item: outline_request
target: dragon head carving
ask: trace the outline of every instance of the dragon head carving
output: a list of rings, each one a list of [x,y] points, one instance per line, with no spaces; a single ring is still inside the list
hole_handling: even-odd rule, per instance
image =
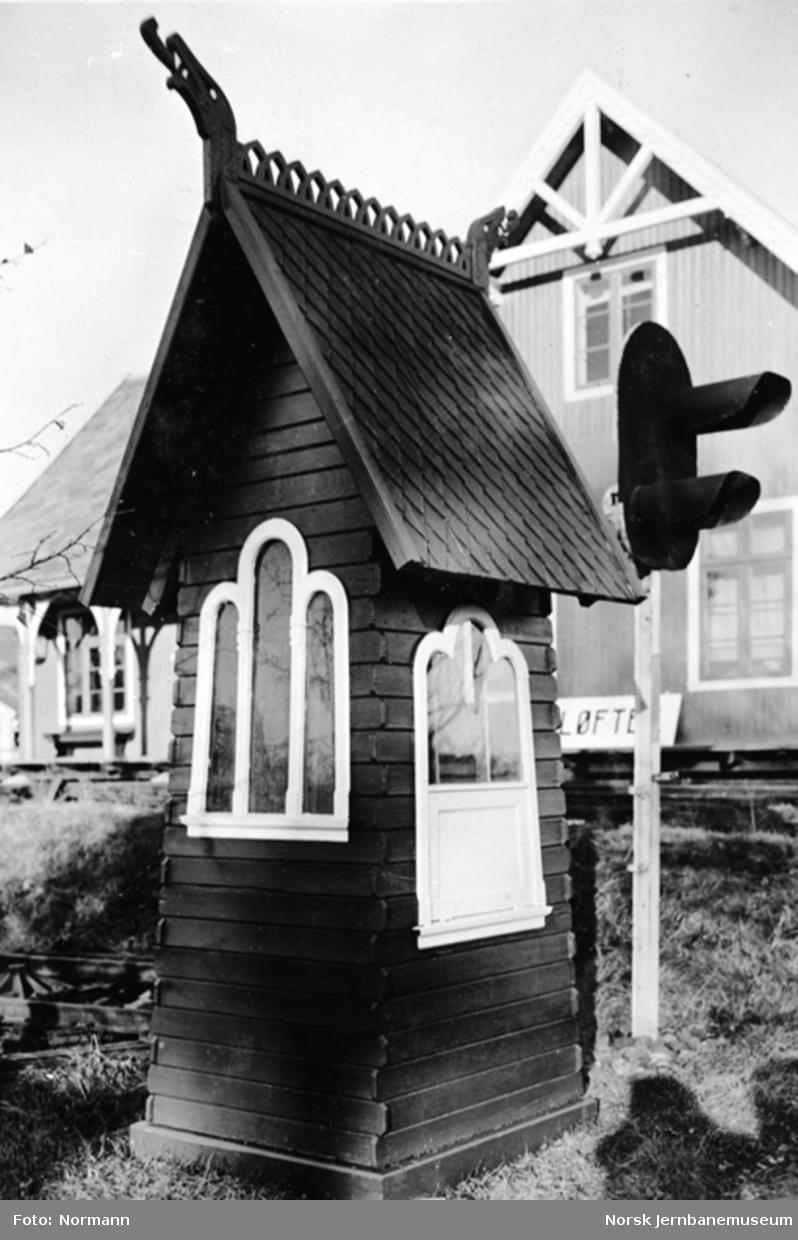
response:
[[[171,34],[165,41],[160,38],[157,20],[151,17],[141,24],[140,29],[143,40],[153,53],[169,71],[168,88],[176,90],[188,106],[200,137],[224,148],[227,153],[236,147],[236,124],[234,114],[224,93],[178,34]]]

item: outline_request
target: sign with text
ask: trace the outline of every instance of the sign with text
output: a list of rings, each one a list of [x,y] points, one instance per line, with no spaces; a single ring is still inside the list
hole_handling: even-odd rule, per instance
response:
[[[558,700],[561,716],[560,733],[563,753],[581,750],[632,750],[634,746],[634,695],[628,695],[562,698]],[[674,745],[682,697],[679,693],[663,693],[660,698],[660,730],[662,747]]]

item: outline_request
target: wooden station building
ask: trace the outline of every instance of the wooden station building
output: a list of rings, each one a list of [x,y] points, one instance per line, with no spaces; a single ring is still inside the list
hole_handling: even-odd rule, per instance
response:
[[[0,744],[0,761],[9,765],[40,768],[59,763],[77,767],[93,766],[146,769],[167,762],[169,746],[175,628],[171,623],[159,623],[142,608],[86,607],[78,601],[144,385],[140,379],[124,379],[104,401],[13,505],[0,518],[0,625],[4,633],[3,654],[13,657],[16,672],[10,677],[17,717],[17,742]]]
[[[504,213],[473,225],[465,244],[253,144],[239,144],[228,102],[177,35],[162,43],[152,21],[142,31],[194,115],[205,149],[206,201],[126,452],[86,591],[88,601],[121,607],[175,598],[179,621],[170,820],[167,828],[147,1117],[133,1130],[136,1148],[252,1165],[308,1194],[343,1197],[412,1197],[555,1135],[586,1115],[572,960],[572,929],[549,613],[551,592],[632,603],[639,592],[526,370],[488,300],[488,256]]]
[[[798,334],[798,229],[707,157],[593,73],[584,71],[545,126],[505,189],[504,203],[517,214],[506,244],[491,260],[503,318],[600,505],[617,484],[616,377],[625,337],[641,321],[655,320],[676,336],[696,385],[772,370],[795,381]],[[673,770],[733,770],[740,775],[798,769],[798,439],[794,398],[783,414],[765,427],[700,437],[699,474],[742,469],[760,479],[763,494],[752,514],[740,523],[704,532],[688,570],[662,574],[662,688],[679,708],[664,759]],[[601,603],[587,610],[564,598],[556,607],[555,641],[562,667],[563,714],[581,706],[585,731],[564,727],[564,743],[574,749],[621,744],[600,721],[613,717],[620,696],[633,694],[633,616]]]

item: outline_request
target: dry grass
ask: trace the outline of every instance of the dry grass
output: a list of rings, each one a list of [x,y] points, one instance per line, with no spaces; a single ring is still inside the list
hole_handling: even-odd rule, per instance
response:
[[[0,1140],[0,1197],[6,1199],[60,1200],[125,1198],[139,1200],[245,1199],[263,1195],[234,1179],[206,1167],[187,1169],[166,1160],[141,1161],[129,1156],[128,1125],[142,1116],[146,1093],[144,1060],[141,1054],[114,1055],[95,1045],[87,1050],[75,1051],[45,1067],[33,1065],[2,1081]]]
[[[163,815],[156,812],[146,813],[128,806],[84,802],[47,804],[34,802],[0,806],[0,855],[3,859],[0,875],[0,952],[51,953],[147,954],[152,951],[156,922]]]
[[[593,835],[597,848],[597,1035],[589,1091],[600,1102],[600,1118],[518,1161],[468,1179],[449,1195],[461,1199],[589,1199],[660,1200],[783,1199],[798,1196],[798,845],[788,834],[718,834],[672,828],[663,832],[661,1039],[644,1048],[629,1039],[630,921],[629,830],[599,831]],[[0,1192],[13,1198],[258,1199],[270,1193],[204,1167],[188,1171],[163,1161],[143,1163],[129,1155],[126,1126],[142,1115],[145,1089],[142,1064],[134,1059],[116,1061],[96,1047],[55,1069],[32,1069],[3,1083]]]
[[[660,1041],[651,1046],[637,1046],[629,1038],[631,958],[631,879],[626,867],[632,856],[629,829],[597,832],[598,989],[597,994],[598,1039],[589,1092],[601,1105],[598,1120],[507,1167],[469,1179],[451,1195],[461,1198],[532,1199],[708,1200],[795,1197],[798,1193],[798,846],[789,835],[712,833],[668,827],[663,831],[662,862]]]

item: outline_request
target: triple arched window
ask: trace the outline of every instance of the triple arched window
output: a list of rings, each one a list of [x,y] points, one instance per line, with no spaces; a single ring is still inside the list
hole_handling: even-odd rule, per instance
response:
[[[442,632],[427,634],[418,647],[414,667],[417,866],[420,947],[434,946],[542,927],[548,911],[542,868],[528,671],[522,652],[514,642],[501,637],[490,615],[478,608],[459,608],[451,614]]]
[[[185,820],[191,835],[273,839],[342,840],[347,838],[349,782],[348,602],[341,582],[329,572],[308,569],[307,549],[297,528],[279,517],[262,522],[247,538],[240,553],[236,580],[215,586],[204,600],[200,615],[195,731],[190,789]]]

